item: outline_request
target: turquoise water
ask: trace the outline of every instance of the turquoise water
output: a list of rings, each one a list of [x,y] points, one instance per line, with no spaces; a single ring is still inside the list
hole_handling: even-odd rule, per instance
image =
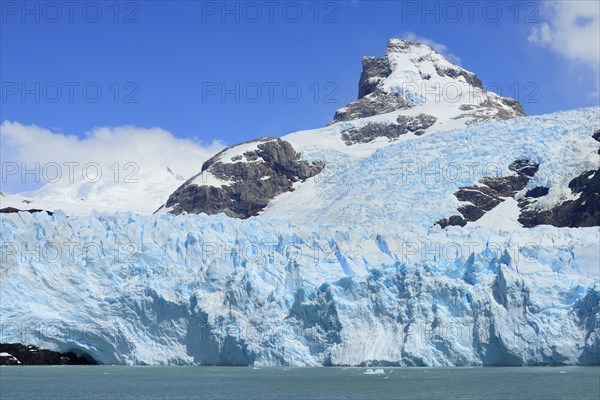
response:
[[[262,368],[258,369],[238,367],[136,367],[114,366],[64,366],[24,367],[0,367],[0,396],[1,400],[24,399],[117,399],[121,400],[138,399],[275,399],[279,400],[292,399],[364,399],[407,399],[503,399],[600,399],[600,367],[586,367],[426,368],[384,368],[384,374],[365,375],[366,368]]]

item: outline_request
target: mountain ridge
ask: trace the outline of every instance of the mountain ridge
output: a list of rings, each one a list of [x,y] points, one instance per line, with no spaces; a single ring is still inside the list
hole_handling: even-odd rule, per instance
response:
[[[358,99],[338,110],[328,128],[337,129],[338,139],[336,146],[360,146],[377,143],[375,149],[385,145],[381,138],[391,143],[403,135],[420,136],[432,130],[444,129],[443,125],[450,121],[458,121],[458,126],[467,126],[474,123],[497,119],[505,119],[524,115],[523,109],[517,100],[504,98],[484,90],[481,80],[474,74],[452,63],[429,46],[400,39],[389,39],[385,57],[363,57],[363,70],[360,77]],[[246,218],[258,214],[276,197],[285,192],[294,190],[307,179],[322,172],[323,168],[314,173],[288,177],[287,182],[272,182],[273,168],[263,167],[264,174],[240,158],[231,158],[225,163],[232,164],[230,168],[240,170],[235,174],[221,175],[205,163],[200,173],[207,175],[202,179],[188,180],[170,196],[165,205],[159,210],[179,214],[186,212],[204,212],[208,214],[223,212],[232,217]],[[288,139],[299,134],[291,134],[278,139],[271,139],[273,144],[287,142],[286,146],[303,153],[303,144]],[[320,129],[302,133],[304,141],[319,143],[323,137]],[[234,151],[239,145],[246,151],[261,151],[256,148],[247,148],[253,141],[248,141],[230,147],[218,154]],[[245,211],[232,210],[232,204],[245,203]],[[455,98],[447,99],[449,89],[456,89]],[[294,162],[291,155],[295,152],[290,149],[287,163]],[[327,159],[311,160],[324,166]],[[249,168],[254,171],[250,175],[240,171]],[[368,120],[382,116],[384,120]]]

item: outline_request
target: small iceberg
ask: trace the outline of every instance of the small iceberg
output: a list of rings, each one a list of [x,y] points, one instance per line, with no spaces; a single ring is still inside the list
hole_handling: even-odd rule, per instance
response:
[[[368,375],[381,375],[385,374],[385,371],[382,369],[376,369],[374,370],[369,368],[364,372],[363,373],[363,374]]]

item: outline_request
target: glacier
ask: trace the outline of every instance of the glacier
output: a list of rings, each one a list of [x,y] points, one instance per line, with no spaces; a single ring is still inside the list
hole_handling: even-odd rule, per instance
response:
[[[522,192],[542,184],[550,189],[541,206],[551,206],[570,197],[568,181],[587,170],[599,168],[600,154],[591,134],[598,129],[599,107],[480,124],[420,136],[406,136],[393,143],[373,142],[352,153],[339,139],[340,124],[285,136],[309,160],[327,160],[330,170],[275,198],[261,214],[241,221],[223,215],[145,215],[129,212],[93,212],[87,215],[71,215],[67,212],[1,214],[0,341],[26,343],[54,350],[86,354],[103,364],[294,365],[436,366],[455,365],[537,365],[600,364],[600,228],[521,227],[516,221],[517,207],[508,200],[476,223],[442,229],[434,222],[451,214],[460,204],[451,193],[488,175],[509,176],[508,164],[521,158],[538,163],[540,169]],[[460,165],[461,174],[443,172]]]

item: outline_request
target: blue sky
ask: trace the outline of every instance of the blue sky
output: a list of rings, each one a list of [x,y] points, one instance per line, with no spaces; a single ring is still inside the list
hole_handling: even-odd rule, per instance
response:
[[[322,126],[330,120],[335,110],[356,98],[362,55],[384,55],[387,38],[412,34],[446,46],[447,51],[460,57],[462,67],[477,73],[486,84],[493,84],[506,96],[518,96],[529,115],[598,104],[596,69],[571,54],[560,54],[541,38],[531,40],[532,31],[545,22],[552,24],[551,16],[535,2],[474,2],[479,5],[471,9],[468,2],[455,2],[455,9],[436,2],[356,1],[330,2],[228,2],[173,2],[149,1],[113,3],[75,1],[74,9],[38,2],[23,3],[3,1],[2,6],[1,50],[0,65],[2,92],[0,119],[38,125],[56,132],[81,136],[96,126],[132,125],[165,129],[177,137],[193,137],[208,142],[219,139],[231,144],[259,136],[278,136],[298,130]],[[231,93],[221,97],[223,87],[234,90],[238,83],[239,103]],[[577,24],[588,24],[584,17]],[[296,96],[298,86],[303,94]]]

